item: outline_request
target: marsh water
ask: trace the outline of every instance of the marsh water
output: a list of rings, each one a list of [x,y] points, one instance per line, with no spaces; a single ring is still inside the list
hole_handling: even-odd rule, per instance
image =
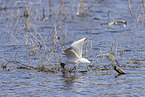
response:
[[[1,0],[0,3],[0,74],[0,97],[27,96],[41,96],[43,97],[48,96],[75,96],[79,97],[83,96],[104,97],[145,97],[145,24],[145,13],[144,0],[63,0],[25,0],[27,1],[19,0]],[[70,72],[62,73],[58,62],[66,56],[61,54],[63,50],[76,40],[83,38],[84,37],[88,37],[87,43],[84,44],[83,56],[90,60],[92,64],[79,64],[76,69],[76,72],[68,73]],[[33,67],[38,67],[42,65],[47,69],[53,68],[54,72],[48,71],[46,72],[32,68],[30,69],[24,68],[24,66]],[[128,74],[120,75],[112,68],[117,65],[124,70]],[[111,24],[109,23],[113,22],[118,20],[125,21],[128,23],[120,22]],[[29,15],[23,15],[27,9]],[[109,60],[107,54],[110,54]],[[117,59],[117,63],[113,60]],[[96,56],[100,54],[97,58]]]

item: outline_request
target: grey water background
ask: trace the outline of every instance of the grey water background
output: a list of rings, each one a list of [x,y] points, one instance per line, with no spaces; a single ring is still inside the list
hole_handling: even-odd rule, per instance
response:
[[[66,47],[75,41],[84,37],[88,37],[86,45],[88,44],[88,49],[83,56],[86,57],[92,62],[96,55],[101,53],[100,51],[106,52],[110,52],[111,47],[109,41],[114,43],[114,49],[116,53],[116,57],[120,63],[122,67],[121,68],[129,74],[118,76],[117,77],[117,73],[112,68],[108,70],[97,70],[99,71],[90,70],[84,73],[79,72],[78,70],[87,70],[86,66],[90,64],[81,64],[77,66],[76,73],[68,73],[64,74],[60,71],[52,73],[53,72],[40,72],[36,70],[16,69],[17,65],[16,63],[9,63],[6,69],[0,68],[0,96],[4,97],[21,96],[78,96],[119,97],[145,97],[145,63],[144,65],[145,58],[145,40],[144,17],[144,6],[142,0],[130,0],[132,15],[131,15],[128,4],[128,0],[84,0],[81,6],[83,10],[80,9],[79,15],[77,15],[77,12],[80,1],[76,0],[64,0],[63,6],[63,10],[64,14],[59,14],[62,20],[56,23],[58,25],[62,25],[57,28],[57,35],[62,43]],[[35,55],[28,56],[28,52],[26,48],[25,40],[23,34],[27,34],[29,32],[27,27],[25,26],[26,20],[24,17],[25,5],[31,14],[29,22],[30,32],[34,33],[38,32],[42,36],[37,38],[43,41],[43,39],[51,43],[51,39],[52,33],[54,29],[54,23],[58,18],[62,0],[31,0],[27,1],[11,0],[2,0],[0,3],[1,8],[0,11],[0,57],[6,58],[7,60],[14,61],[19,61],[25,64],[30,64],[35,67],[41,63],[41,59],[43,56],[43,52]],[[65,57],[61,53],[63,49],[58,47],[62,46],[59,44],[55,50],[55,52],[58,56],[51,58],[49,62],[46,66],[53,63],[59,64],[60,60]],[[95,63],[92,65],[99,66],[110,65],[110,62],[106,61],[100,61],[100,57],[97,57]],[[120,23],[116,25],[107,25],[111,22],[116,20],[123,20],[127,21],[127,24]],[[43,14],[43,7],[45,10],[45,15],[46,21],[42,22]],[[51,1],[51,11],[52,15],[53,16],[49,17],[50,8],[49,10],[49,1]],[[133,62],[138,61],[144,64],[131,64],[130,61]],[[46,45],[46,49],[51,49],[53,45]],[[0,62],[1,66],[5,61],[5,60],[1,58]],[[124,55],[119,55],[123,47]],[[29,36],[27,37],[32,39],[35,37]],[[120,48],[119,40],[122,43]],[[4,8],[7,3],[7,7],[5,10]],[[71,3],[73,7],[73,11],[72,12]],[[20,27],[23,29],[22,31]],[[54,61],[57,60],[58,62]]]

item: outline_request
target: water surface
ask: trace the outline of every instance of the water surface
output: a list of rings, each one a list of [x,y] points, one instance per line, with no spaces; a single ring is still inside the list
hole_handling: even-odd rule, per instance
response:
[[[0,68],[0,96],[6,97],[17,96],[80,96],[119,97],[117,96],[124,97],[132,96],[139,97],[145,97],[145,80],[144,71],[145,67],[144,63],[145,59],[145,50],[144,13],[144,9],[143,5],[141,1],[131,1],[131,6],[132,16],[128,7],[128,0],[110,0],[112,1],[104,0],[99,0],[95,2],[92,0],[87,1],[85,0],[81,2],[77,0],[70,1],[65,0],[62,4],[62,0],[50,0],[37,2],[40,0],[32,0],[24,2],[22,1],[20,2],[16,0],[10,1],[1,0],[0,3],[1,7],[0,12],[0,58],[0,64],[7,64],[7,68]],[[25,69],[19,69],[17,68],[23,64],[28,66],[38,67],[42,63],[42,59],[46,62],[49,57],[51,57],[45,65],[48,69],[55,65],[59,67],[59,61],[65,57],[61,53],[65,48],[69,47],[70,44],[79,39],[84,37],[88,37],[87,43],[85,44],[83,56],[87,58],[92,62],[95,60],[93,64],[82,64],[78,65],[75,73],[67,73],[63,74],[60,70],[55,72],[44,72],[37,70],[33,69],[29,70]],[[113,66],[116,65],[115,61],[111,62],[105,57],[99,57],[95,58],[95,56],[102,53],[104,54],[108,53],[112,54],[115,53],[115,57],[118,61],[120,66],[127,74],[119,76],[113,69]],[[115,25],[108,25],[111,21],[122,20],[127,21],[127,25],[122,23]],[[27,20],[24,16],[25,6],[29,10],[30,16]],[[55,32],[57,37],[56,37],[59,41],[54,44],[52,40]],[[37,48],[35,53],[33,49],[31,51],[29,44],[34,44],[30,46],[33,48],[35,43]],[[44,44],[41,50],[38,40]],[[79,4],[81,7],[78,15],[78,8]],[[111,52],[111,44],[113,44],[113,49]],[[109,70],[103,70],[106,66]],[[49,6],[49,1],[50,1],[51,8]],[[29,42],[26,42],[26,38],[27,38]],[[43,12],[44,8],[45,18]],[[81,71],[88,71],[86,72],[79,72]],[[22,64],[16,63],[18,62],[22,63]],[[94,67],[89,67],[89,65]],[[73,12],[72,9],[72,5],[73,7]],[[7,5],[5,9],[6,3]],[[35,35],[37,39],[34,37]]]

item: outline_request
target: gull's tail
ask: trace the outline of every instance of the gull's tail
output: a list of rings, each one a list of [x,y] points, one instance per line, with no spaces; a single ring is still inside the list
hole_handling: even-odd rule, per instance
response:
[[[90,61],[89,60],[85,58],[82,58],[77,60],[81,63],[90,63]]]

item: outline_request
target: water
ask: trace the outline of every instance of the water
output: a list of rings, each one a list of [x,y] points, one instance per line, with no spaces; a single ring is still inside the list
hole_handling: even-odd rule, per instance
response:
[[[1,72],[1,96],[21,96],[19,95],[28,96],[77,96],[125,96],[144,96],[144,90],[145,90],[144,86],[145,82],[144,78],[145,76],[143,75],[144,71],[142,67],[138,69],[134,69],[130,70],[129,69],[125,69],[126,71],[132,73],[130,74],[124,75],[117,77],[115,77],[116,73],[113,70],[106,72],[99,71],[95,72],[93,71],[85,73],[87,74],[78,73],[78,71],[76,75],[73,74],[63,75],[60,73],[53,73],[55,74],[49,73],[39,72],[23,70],[19,70],[15,71],[16,70],[12,70],[9,72]]]
[[[0,24],[1,22],[0,31],[1,34],[0,39],[0,64],[7,64],[7,68],[0,68],[0,96],[6,97],[17,96],[76,96],[119,97],[131,97],[145,97],[145,74],[144,58],[145,50],[144,46],[145,41],[144,26],[144,9],[143,5],[141,1],[130,1],[131,5],[132,17],[128,6],[128,1],[124,0],[113,0],[109,1],[105,0],[100,0],[100,2],[93,3],[94,0],[87,1],[83,1],[81,7],[79,15],[76,15],[78,11],[78,5],[81,3],[77,0],[71,1],[65,1],[61,6],[61,0],[51,1],[51,12],[53,16],[49,17],[50,13],[49,4],[48,0],[39,2],[32,0],[28,2],[19,2],[15,0],[9,1],[2,0],[0,3],[1,7],[0,14]],[[89,67],[88,64],[81,64],[77,66],[76,73],[67,73],[63,74],[61,71],[49,72],[44,72],[33,69],[29,70],[25,69],[16,69],[20,66],[24,64],[24,65],[31,66],[35,67],[40,66],[41,63],[45,63],[46,68],[50,68],[55,65],[59,67],[59,61],[65,57],[61,53],[69,44],[83,37],[88,37],[87,43],[85,44],[84,57],[88,58],[92,63],[94,58],[96,59],[93,64],[89,64],[94,67]],[[119,76],[113,69],[115,63],[110,61],[105,57],[100,58],[100,57],[95,58],[95,56],[103,52],[103,54],[110,53],[111,55],[111,43],[113,43],[113,50],[120,65],[123,70],[127,72],[127,74]],[[123,20],[127,21],[127,25],[121,23],[117,25],[108,25],[109,22],[115,21],[116,20]],[[56,29],[58,37],[60,41],[53,45],[52,38]],[[24,17],[25,5],[31,14],[28,21]],[[40,46],[37,40],[44,44],[41,51]],[[45,10],[45,17],[43,15],[43,7]],[[37,48],[35,53],[34,45],[35,43]],[[110,70],[103,70],[105,66]],[[31,47],[31,51],[28,44],[33,44]],[[4,8],[7,2],[7,6],[6,11]],[[124,51],[122,55],[120,53],[121,50]],[[136,16],[138,16],[138,24],[137,21]],[[88,71],[86,72],[79,72],[81,71]],[[52,51],[54,53],[48,53]],[[28,26],[25,25],[27,22]],[[43,16],[45,19],[43,21]],[[55,28],[55,23],[57,27]],[[48,58],[50,60],[47,62]],[[133,62],[138,62],[137,64]],[[73,7],[73,12],[72,9],[72,5]],[[28,42],[25,40],[28,39]],[[59,11],[61,12],[59,15]],[[35,35],[37,39],[34,37]],[[19,64],[19,62],[23,64]],[[62,5],[63,7],[61,10]]]

